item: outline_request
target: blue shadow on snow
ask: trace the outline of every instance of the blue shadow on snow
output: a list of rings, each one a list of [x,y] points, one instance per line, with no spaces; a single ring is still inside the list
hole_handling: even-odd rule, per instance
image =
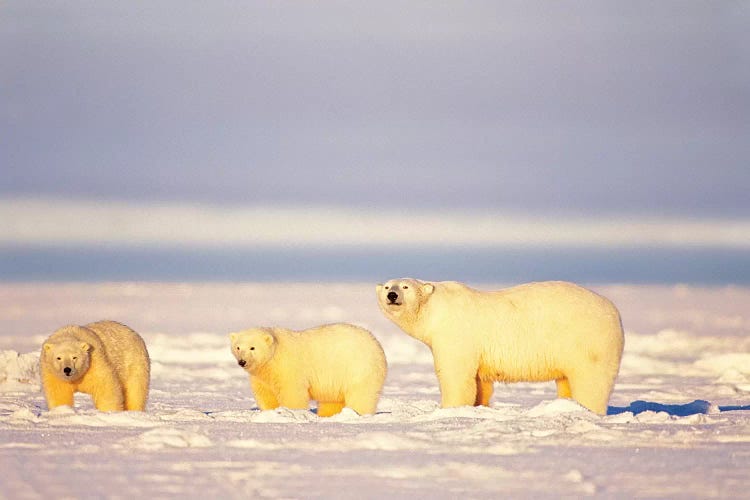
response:
[[[689,403],[683,404],[665,404],[640,400],[632,402],[628,407],[608,407],[607,415],[615,415],[627,412],[631,412],[635,415],[646,411],[661,412],[665,412],[673,416],[683,417],[698,414],[706,414],[710,412],[711,406],[710,402],[703,400],[695,400]],[[741,406],[718,406],[720,412],[731,411],[750,411],[750,405]]]

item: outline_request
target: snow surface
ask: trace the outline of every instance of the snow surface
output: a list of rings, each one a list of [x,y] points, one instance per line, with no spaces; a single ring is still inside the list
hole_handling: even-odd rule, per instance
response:
[[[617,285],[594,287],[618,304],[626,327],[626,344],[622,367],[607,416],[596,416],[572,401],[555,399],[554,383],[497,385],[491,407],[442,409],[429,350],[380,316],[372,284],[166,284],[137,283],[75,284],[25,284],[0,284],[0,498],[82,497],[233,498],[252,496],[280,498],[361,498],[636,497],[747,497],[750,482],[750,288],[708,288]],[[306,410],[257,411],[246,376],[229,353],[227,332],[252,325],[278,325],[301,328],[334,321],[347,321],[369,328],[383,344],[389,363],[389,373],[377,415],[359,416],[348,410],[326,420]],[[48,412],[39,386],[38,353],[42,342],[54,329],[69,323],[83,324],[104,318],[122,321],[143,335],[153,360],[152,389],[147,412],[100,413],[93,409],[89,396],[77,395],[75,409],[64,407]]]

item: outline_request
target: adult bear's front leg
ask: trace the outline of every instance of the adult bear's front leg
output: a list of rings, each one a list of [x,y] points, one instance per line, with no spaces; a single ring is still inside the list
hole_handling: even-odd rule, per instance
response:
[[[478,364],[468,352],[460,349],[454,349],[452,345],[451,348],[433,348],[434,364],[441,392],[441,406],[444,408],[462,406],[474,406],[477,396],[477,383],[476,379]]]

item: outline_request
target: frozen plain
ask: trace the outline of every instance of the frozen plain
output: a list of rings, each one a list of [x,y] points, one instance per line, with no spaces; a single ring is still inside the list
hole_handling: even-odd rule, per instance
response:
[[[82,284],[0,283],[0,498],[206,498],[319,498],[391,498],[606,497],[750,497],[750,287],[716,287],[607,285],[591,287],[612,299],[621,311],[626,332],[625,354],[607,417],[596,416],[570,401],[555,399],[554,383],[496,385],[491,408],[441,409],[430,351],[383,318],[376,305],[373,283],[285,284],[118,283]],[[327,419],[318,418],[313,411],[257,411],[246,377],[229,352],[227,332],[254,325],[279,325],[298,328],[344,320],[370,329],[382,343],[389,361],[389,373],[377,415],[361,417],[349,412]],[[78,395],[75,409],[62,408],[48,413],[39,385],[37,365],[40,343],[55,329],[69,323],[81,324],[108,318],[126,323],[144,336],[152,358],[152,388],[147,413],[104,414],[94,410],[87,395]]]

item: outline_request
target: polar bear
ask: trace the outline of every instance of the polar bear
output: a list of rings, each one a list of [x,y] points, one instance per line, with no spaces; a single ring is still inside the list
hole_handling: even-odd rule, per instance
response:
[[[252,390],[259,408],[263,410],[273,409],[281,406],[292,409],[308,409],[310,399],[318,402],[317,414],[326,417],[339,413],[346,406],[361,415],[374,413],[386,375],[387,367],[384,351],[379,343],[369,331],[351,324],[337,323],[300,331],[296,331],[275,327],[254,328],[230,334],[232,352],[240,365],[248,372]]]
[[[40,358],[41,378],[49,410],[62,405],[74,406],[74,393],[79,392],[90,394],[96,409],[102,411],[116,411],[129,410],[144,411],[149,390],[150,376],[150,359],[143,339],[127,326],[113,321],[101,321],[82,326],[66,326],[53,333],[43,344]]]
[[[531,382],[556,380],[558,397],[572,398],[588,409],[600,414],[606,414],[608,400],[618,373],[624,344],[623,331],[619,312],[609,300],[589,290],[568,282],[543,282],[526,284],[496,291],[479,291],[457,282],[424,282],[414,279],[394,279],[376,287],[378,303],[384,315],[411,336],[431,347],[440,388],[442,406],[488,405],[493,389],[493,382]]]

